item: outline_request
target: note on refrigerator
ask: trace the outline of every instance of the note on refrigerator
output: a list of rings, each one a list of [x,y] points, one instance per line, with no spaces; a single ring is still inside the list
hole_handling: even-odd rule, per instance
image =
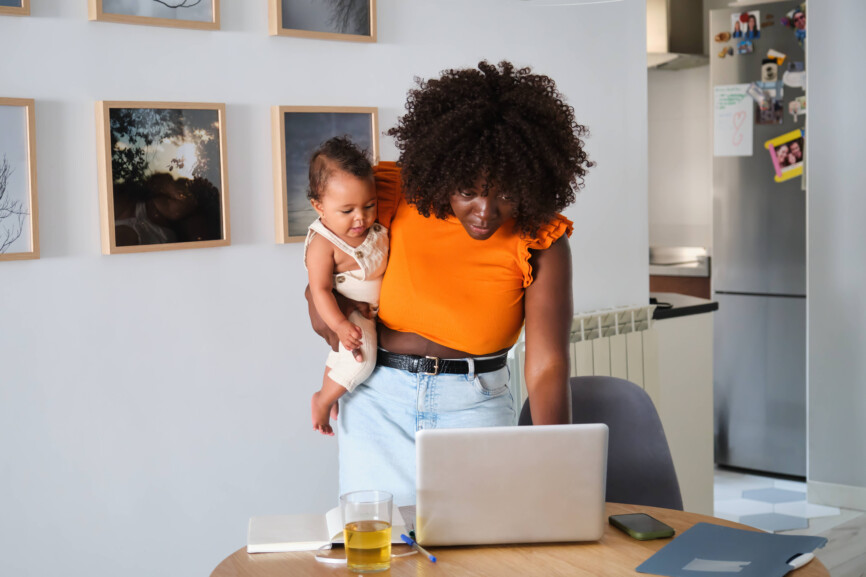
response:
[[[714,156],[753,156],[754,103],[748,92],[749,84],[737,84],[735,85],[719,85],[714,87]]]

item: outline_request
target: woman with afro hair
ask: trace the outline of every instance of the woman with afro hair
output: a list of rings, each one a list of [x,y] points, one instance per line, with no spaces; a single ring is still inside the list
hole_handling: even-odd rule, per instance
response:
[[[572,202],[590,165],[581,138],[586,132],[550,78],[502,61],[498,66],[484,61],[477,68],[445,70],[438,79],[420,80],[409,93],[405,113],[387,133],[395,139],[400,154],[398,163],[382,162],[375,168],[379,221],[391,230],[390,261],[383,280],[378,315],[379,348],[376,369],[368,380],[341,399],[338,421],[340,492],[375,488],[390,491],[399,505],[415,503],[415,432],[422,429],[513,425],[516,421],[505,356],[525,327],[525,380],[534,424],[570,424],[569,371],[569,332],[573,314],[571,256],[568,240],[573,224],[559,213]],[[310,305],[313,328],[334,347],[338,342]]]

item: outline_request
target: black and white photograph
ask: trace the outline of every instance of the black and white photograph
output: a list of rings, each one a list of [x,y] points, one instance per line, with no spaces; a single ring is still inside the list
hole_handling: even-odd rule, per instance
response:
[[[0,261],[38,258],[37,210],[35,182],[35,167],[33,137],[33,101],[14,99],[0,98]]]
[[[274,131],[279,143],[279,149],[275,151],[275,171],[277,223],[277,238],[281,243],[305,239],[309,225],[318,217],[307,197],[310,158],[314,150],[325,141],[336,136],[347,136],[362,149],[366,150],[371,161],[374,165],[378,162],[377,108],[333,107],[275,107]]]
[[[90,0],[90,19],[94,20],[136,24],[203,29],[219,29],[219,0]]]
[[[0,15],[29,15],[30,11],[30,0],[0,0]]]
[[[271,0],[270,26],[272,35],[300,36],[304,37],[371,42],[375,41],[375,28],[376,0]]]
[[[101,103],[102,109],[100,132],[103,136],[100,158],[106,169],[102,194],[103,224],[103,249],[106,253],[162,250],[228,245],[228,204],[227,204],[223,105],[187,104]]]

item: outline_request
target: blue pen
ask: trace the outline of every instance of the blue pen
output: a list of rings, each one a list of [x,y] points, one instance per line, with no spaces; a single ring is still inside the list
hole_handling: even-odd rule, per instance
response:
[[[430,561],[435,563],[437,559],[432,554],[422,547],[410,537],[404,534],[401,534],[401,539],[406,543],[411,546],[418,551],[426,556]]]

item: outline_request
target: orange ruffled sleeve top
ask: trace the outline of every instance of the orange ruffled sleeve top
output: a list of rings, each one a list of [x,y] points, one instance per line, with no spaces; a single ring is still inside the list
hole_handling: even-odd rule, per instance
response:
[[[524,321],[524,291],[533,281],[530,263],[531,250],[545,249],[564,234],[571,236],[573,222],[558,214],[532,238],[515,233],[507,222],[490,238],[483,241],[472,239],[454,216],[444,220],[420,215],[414,206],[407,204],[402,193],[400,171],[394,162],[382,162],[375,168],[379,221],[390,228],[390,257],[381,288],[379,320],[391,329],[418,334],[436,343],[475,355],[485,355],[510,347],[516,342]]]

